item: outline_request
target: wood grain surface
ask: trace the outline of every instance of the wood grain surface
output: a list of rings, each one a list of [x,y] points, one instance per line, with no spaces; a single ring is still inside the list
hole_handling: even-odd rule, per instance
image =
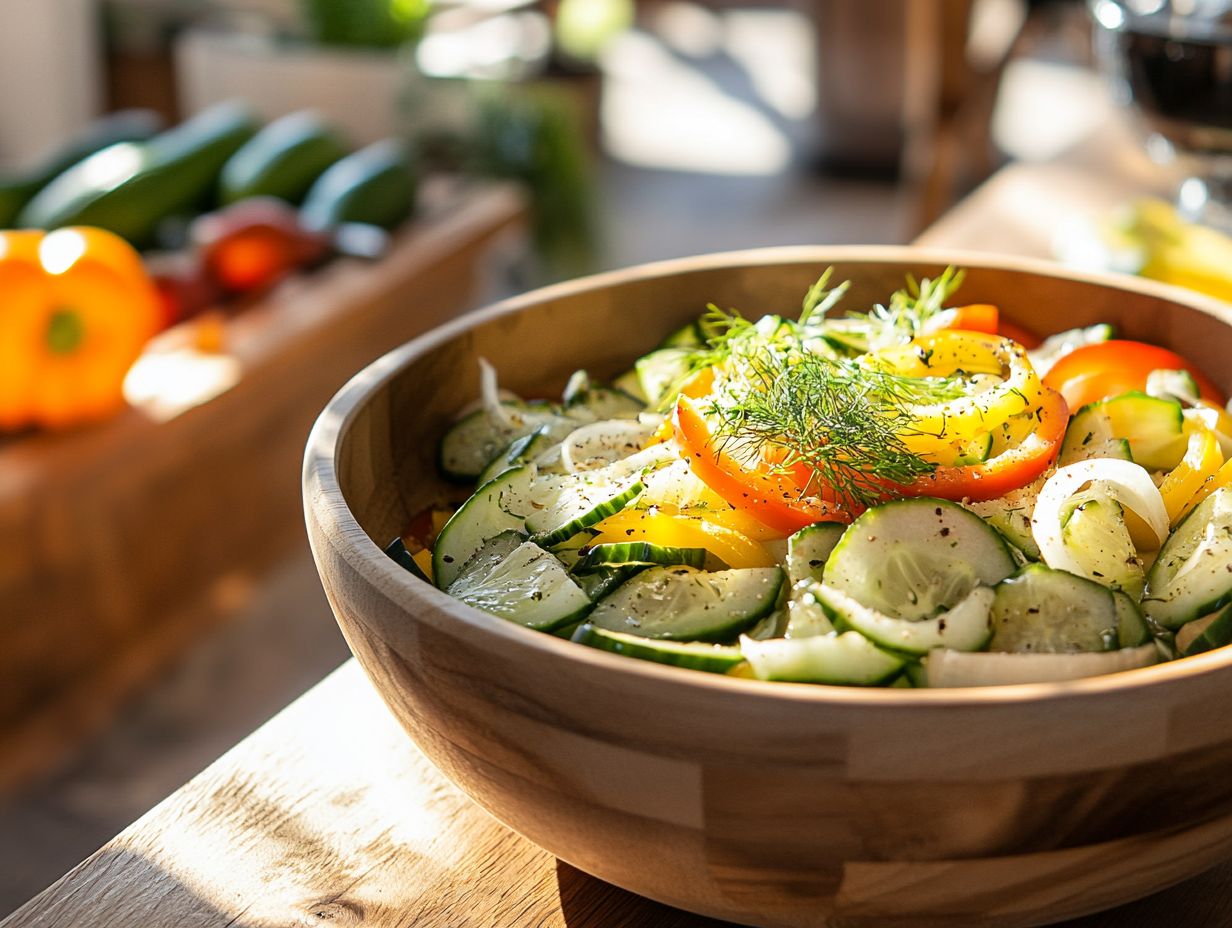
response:
[[[304,475],[309,534],[327,593],[351,649],[408,733],[454,783],[511,828],[588,873],[683,909],[774,928],[1027,926],[1093,912],[1169,886],[1232,853],[1232,722],[1206,710],[1232,700],[1232,652],[1225,650],[1137,671],[1070,683],[951,691],[903,691],[776,684],[682,671],[579,647],[471,609],[397,568],[379,549],[423,508],[440,502],[433,448],[453,414],[477,393],[479,357],[488,359],[515,392],[529,396],[557,394],[573,368],[611,375],[712,302],[753,312],[790,310],[823,267],[852,282],[848,305],[871,306],[911,276],[934,276],[951,263],[965,267],[964,300],[997,303],[1008,317],[1044,333],[1106,320],[1128,335],[1173,347],[1231,388],[1232,371],[1220,362],[1232,346],[1227,305],[1155,284],[1077,273],[1027,260],[895,248],[778,248],[665,262],[547,288],[470,315],[396,351],[353,379],[321,416],[310,440]]]
[[[449,783],[409,741],[353,660],[5,921],[1,928],[318,928],[323,925],[413,928],[717,928],[725,923],[668,908],[602,882],[560,862],[496,822]],[[1222,865],[1188,882],[1131,905],[1067,923],[1068,928],[1221,928],[1232,922],[1232,865]]]
[[[225,325],[223,357],[240,371],[237,383],[202,401],[161,417],[138,407],[99,427],[63,434],[26,436],[0,443],[0,756],[0,793],[27,778],[110,719],[117,704],[192,643],[303,535],[297,479],[305,438],[320,408],[354,370],[401,342],[469,308],[494,242],[517,227],[524,207],[516,190],[506,185],[449,185],[430,189],[423,214],[397,236],[387,256],[372,264],[343,259],[285,285]]]

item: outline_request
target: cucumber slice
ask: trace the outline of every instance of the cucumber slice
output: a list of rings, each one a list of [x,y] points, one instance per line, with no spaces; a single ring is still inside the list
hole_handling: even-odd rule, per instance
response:
[[[875,644],[885,648],[910,654],[922,655],[935,648],[949,648],[962,651],[980,650],[988,641],[991,633],[989,621],[990,610],[996,594],[990,587],[976,587],[961,601],[947,612],[935,618],[911,621],[889,617],[864,606],[837,590],[818,584],[813,591],[822,605],[834,618],[837,628],[857,631]]]
[[[1077,440],[1072,446],[1064,447],[1058,457],[1057,466],[1061,467],[1081,461],[1100,458],[1109,458],[1128,461],[1134,461],[1128,440],[1123,438],[1111,438],[1101,441],[1096,441],[1093,436],[1084,443]]]
[[[736,647],[712,644],[658,640],[602,629],[590,623],[583,623],[571,638],[577,643],[638,659],[714,673],[725,673],[744,661],[742,652]]]
[[[646,397],[647,405],[654,408],[665,402],[689,373],[691,369],[689,359],[691,351],[685,348],[661,348],[641,357],[635,364],[641,394]]]
[[[639,376],[636,369],[631,369],[613,378],[612,387],[632,397],[643,404],[647,404],[647,398],[642,389]]]
[[[785,563],[789,582],[793,585],[803,580],[820,580],[826,561],[844,533],[846,526],[836,523],[815,523],[799,530],[788,539]]]
[[[572,415],[581,414],[581,418],[598,420],[634,417],[645,408],[645,404],[622,390],[595,383],[585,371],[578,370],[570,378],[562,395],[566,412]]]
[[[1181,520],[1162,547],[1147,576],[1147,588],[1142,603],[1144,614],[1164,627],[1173,629],[1214,611],[1232,600],[1232,488],[1218,488]]]
[[[507,530],[485,541],[481,547],[463,564],[461,569],[445,591],[456,596],[455,590],[465,589],[486,577],[527,540],[525,533],[515,530]]]
[[[728,641],[774,609],[783,581],[781,568],[752,568],[705,572],[686,566],[651,567],[626,582],[598,604],[590,617],[590,622],[600,628],[648,638],[716,642]]]
[[[548,404],[507,401],[500,404],[506,412],[508,421],[494,419],[485,409],[476,410],[456,422],[445,434],[438,450],[438,466],[443,476],[452,481],[470,482],[479,477],[493,460],[516,439],[529,434],[544,426],[548,426],[548,435],[554,441],[559,441],[580,423],[562,416],[556,408]]]
[[[1128,443],[1132,460],[1149,470],[1166,470],[1175,467],[1184,455],[1186,438],[1182,430],[1184,421],[1182,405],[1172,400],[1162,399],[1134,391],[1082,407],[1072,418],[1062,444],[1061,457],[1068,461],[1081,460],[1088,446],[1107,446],[1113,439],[1125,439]]]
[[[894,501],[869,510],[852,523],[830,555],[823,572],[824,582],[868,607],[893,618],[912,620],[931,618],[957,604],[978,585],[993,586],[1014,572],[1016,564],[1003,538],[976,515],[951,501],[923,497]]]
[[[1141,598],[1145,585],[1145,572],[1125,522],[1122,506],[1101,489],[1093,487],[1075,495],[1067,505],[1068,515],[1063,512],[1061,538],[1086,577],[1114,590],[1123,590],[1136,600]]]
[[[1063,653],[1070,652],[1092,652],[1112,650],[1118,647],[1118,617],[1111,591],[1099,584],[1065,571],[1055,570],[1040,564],[1031,564],[998,585],[990,616],[993,633],[989,646],[990,651]]]
[[[842,685],[877,685],[889,682],[899,675],[905,663],[903,658],[879,649],[866,638],[855,631],[846,633],[795,639],[776,639],[756,641],[745,636],[741,640],[741,649],[755,676],[763,680]]]
[[[1113,590],[1113,597],[1117,620],[1117,637],[1120,648],[1136,647],[1149,642],[1152,638],[1151,631],[1139,606],[1125,593],[1119,590]]]
[[[1150,396],[1177,401],[1186,406],[1196,405],[1200,397],[1200,391],[1193,374],[1185,370],[1169,370],[1160,369],[1149,372],[1147,379],[1145,392]]]
[[[1028,559],[1033,561],[1040,560],[1040,551],[1032,533],[1031,516],[1040,492],[1050,473],[1045,473],[1031,483],[992,500],[965,503],[966,508],[982,518]]]
[[[781,637],[790,639],[832,634],[836,629],[824,607],[815,594],[818,583],[811,581],[804,581],[793,586],[786,608],[787,621]]]
[[[497,562],[493,568],[483,573],[477,568],[458,577],[446,590],[449,594],[479,609],[536,630],[549,631],[571,623],[584,616],[594,606],[586,594],[571,578],[565,568],[555,556],[531,542],[523,542]]]
[[[686,565],[698,568],[703,567],[706,557],[706,549],[656,545],[646,541],[601,544],[590,549],[574,569],[579,573],[589,572],[604,567],[635,565]]]
[[[482,486],[455,512],[441,529],[433,550],[432,567],[435,584],[445,590],[458,575],[466,563],[487,541],[505,531],[524,531],[530,491],[536,472],[533,463],[507,471]]]
[[[487,465],[476,481],[481,486],[505,471],[521,465],[533,460],[553,446],[553,441],[550,435],[551,430],[549,426],[542,426],[533,431],[515,439]]]
[[[1176,647],[1181,656],[1189,656],[1232,644],[1232,606],[1228,606],[1216,613],[1186,624],[1176,633]]]
[[[1062,653],[1003,652],[997,653],[969,653],[946,650],[934,651],[924,658],[917,685],[932,687],[955,687],[988,686],[1068,681],[1149,666],[1159,661],[1159,652],[1153,642],[1138,647],[1102,652]]]
[[[1088,327],[1071,329],[1049,336],[1036,348],[1029,351],[1028,356],[1032,365],[1042,378],[1061,357],[1080,347],[1104,342],[1113,338],[1115,331],[1110,324],[1098,324]]]
[[[401,566],[419,579],[427,582],[431,582],[411,556],[401,537],[397,537],[387,546],[383,549],[384,553]]]
[[[641,493],[644,487],[639,478],[631,477],[617,484],[605,478],[603,470],[561,477],[548,477],[538,482],[532,489],[531,500],[532,511],[525,523],[535,542],[547,548],[567,541],[584,529],[618,512]]]
[[[583,574],[574,574],[574,579],[592,602],[597,602],[608,596],[629,579],[646,568],[641,565],[627,565],[618,567],[605,567]]]
[[[699,323],[695,321],[685,325],[666,336],[659,346],[661,348],[694,348],[703,346],[705,342]]]

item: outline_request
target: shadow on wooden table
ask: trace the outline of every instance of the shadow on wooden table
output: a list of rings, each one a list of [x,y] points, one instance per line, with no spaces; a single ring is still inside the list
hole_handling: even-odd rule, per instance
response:
[[[734,924],[692,914],[646,899],[597,879],[558,860],[556,870],[561,912],[566,928],[733,928]],[[1215,928],[1232,924],[1232,863],[1218,866],[1188,881],[1134,903],[1064,923],[1056,928],[1127,928],[1131,926],[1183,925],[1187,928]],[[1196,898],[1208,901],[1199,912],[1195,906]],[[1180,921],[1177,913],[1186,913]]]
[[[564,924],[568,928],[678,928],[730,928],[731,923],[695,915],[658,903],[599,880],[557,859],[556,869],[560,906]]]

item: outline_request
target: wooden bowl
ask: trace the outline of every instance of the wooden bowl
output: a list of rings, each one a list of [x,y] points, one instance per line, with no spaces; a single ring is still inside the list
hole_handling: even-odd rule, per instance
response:
[[[1174,347],[1232,390],[1230,313],[1221,305],[1159,285],[1075,273],[1041,263],[898,248],[792,248],[738,253],[662,263],[553,286],[495,306],[424,335],[356,375],[323,412],[309,441],[303,482],[308,526],[319,571],[343,632],[369,677],[416,743],[449,777],[495,817],[575,867],[647,897],[703,914],[763,926],[1010,926],[1042,924],[1130,901],[1197,873],[1232,851],[1232,648],[1142,670],[1068,683],[927,692],[761,683],[666,667],[595,651],[488,616],[420,582],[387,559],[379,549],[441,493],[433,464],[436,442],[454,412],[477,394],[477,357],[494,362],[504,384],[526,395],[555,395],[575,367],[612,375],[710,302],[752,315],[792,311],[822,267],[855,282],[844,305],[860,307],[884,300],[909,274],[933,275],[952,262],[968,269],[962,300],[997,303],[1010,318],[1044,332],[1109,320],[1125,335]]]

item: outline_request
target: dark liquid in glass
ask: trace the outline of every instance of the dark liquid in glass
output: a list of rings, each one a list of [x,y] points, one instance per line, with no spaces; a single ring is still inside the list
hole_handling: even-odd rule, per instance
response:
[[[1160,23],[1132,21],[1116,34],[1124,76],[1133,99],[1150,129],[1168,139],[1176,148],[1198,154],[1232,154],[1232,33],[1207,37],[1180,37],[1168,34],[1166,19]]]

